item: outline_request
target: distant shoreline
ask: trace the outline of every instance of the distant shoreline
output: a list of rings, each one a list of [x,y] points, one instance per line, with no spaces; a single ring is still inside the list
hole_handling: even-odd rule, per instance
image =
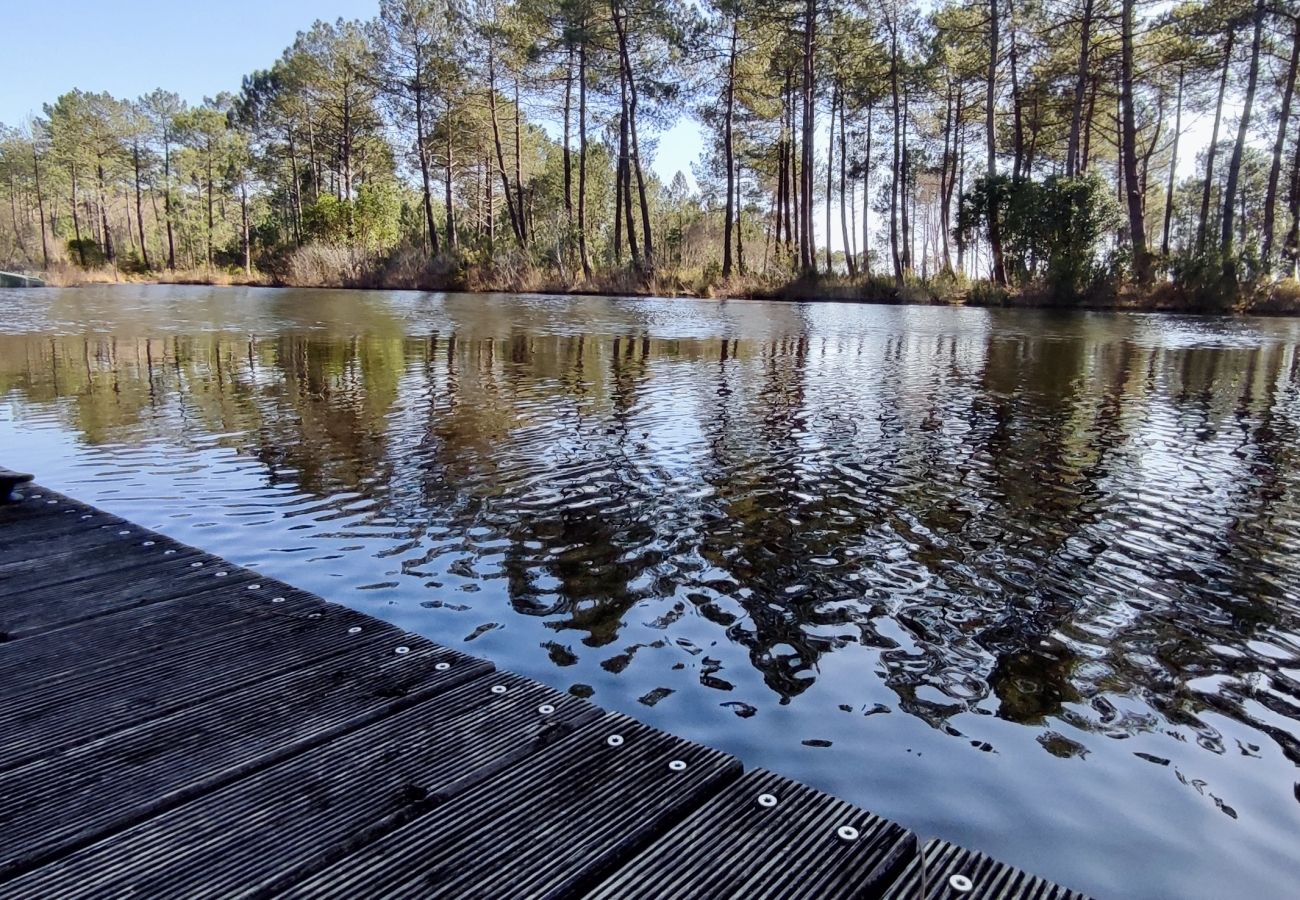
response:
[[[149,277],[121,274],[116,279],[101,271],[79,280],[66,271],[48,276],[46,288],[72,288],[101,285],[252,287],[280,289],[447,292],[451,293],[574,296],[788,302],[995,309],[1027,309],[1053,311],[1134,312],[1212,316],[1230,318],[1249,316],[1276,317],[1300,316],[1300,292],[1291,281],[1275,284],[1281,302],[1241,303],[1230,309],[1205,308],[1169,302],[1167,292],[1153,291],[1148,297],[1121,296],[1110,302],[1062,301],[1029,291],[997,295],[987,300],[977,296],[978,291],[967,289],[940,296],[926,285],[906,285],[901,291],[880,281],[851,282],[838,278],[797,281],[778,287],[744,286],[736,290],[720,289],[704,293],[661,285],[651,288],[545,284],[534,287],[477,285],[428,285],[363,281],[359,283],[291,283],[265,276],[247,276],[222,272],[211,275],[191,272],[178,273],[176,277]]]

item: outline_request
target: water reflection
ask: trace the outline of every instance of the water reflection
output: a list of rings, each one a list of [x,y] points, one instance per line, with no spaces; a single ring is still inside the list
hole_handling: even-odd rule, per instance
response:
[[[286,554],[308,560],[285,576],[349,603],[392,606],[389,617],[527,672],[680,729],[689,718],[699,734],[790,772],[789,741],[837,762],[794,760],[794,771],[874,807],[1100,893],[1209,895],[1253,877],[1264,895],[1295,861],[1279,839],[1300,822],[1292,790],[1300,755],[1299,358],[1292,324],[915,310],[380,295],[62,292],[28,292],[0,340],[0,388],[11,414],[0,426],[8,462],[44,469],[65,459],[71,489],[91,471],[106,502],[123,484],[164,523],[177,495],[207,508],[193,528],[210,526],[216,510],[254,533],[212,549],[274,568]],[[943,796],[859,774],[888,760],[877,742],[931,754],[929,779],[1008,757]],[[1179,795],[1151,785],[1156,770],[1175,770],[1196,828],[1173,838],[1143,820],[1114,821],[1120,803],[1166,804]],[[1076,779],[1078,818],[1065,824],[1026,810],[1053,796],[1052,779]],[[1006,796],[1023,824],[997,836],[965,805],[994,802]],[[1233,849],[1237,863],[1200,859],[1204,836]],[[1072,861],[1034,835],[1036,828],[1081,848]],[[1223,831],[1245,816],[1253,831]]]

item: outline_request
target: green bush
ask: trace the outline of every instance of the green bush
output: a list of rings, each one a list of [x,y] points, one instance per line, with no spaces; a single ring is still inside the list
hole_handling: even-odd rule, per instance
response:
[[[1051,176],[1041,181],[1023,179],[1016,182],[1004,176],[979,179],[971,191],[962,197],[957,229],[967,236],[979,229],[987,235],[990,211],[997,210],[1001,230],[1004,256],[1009,282],[1022,285],[1041,283],[1059,300],[1076,300],[1092,294],[1114,277],[1116,263],[1104,251],[1104,240],[1118,222],[1119,210],[1108,188],[1095,173],[1075,178]],[[982,296],[972,288],[972,297]]]

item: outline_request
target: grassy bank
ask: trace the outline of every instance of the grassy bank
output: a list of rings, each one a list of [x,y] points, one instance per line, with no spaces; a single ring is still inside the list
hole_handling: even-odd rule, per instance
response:
[[[1146,311],[1229,314],[1300,315],[1300,282],[1294,279],[1246,283],[1226,291],[1196,289],[1168,279],[1144,290],[1130,284],[1094,290],[1085,295],[1063,295],[1038,284],[1003,289],[987,281],[970,282],[954,278],[906,281],[901,287],[892,279],[876,276],[850,277],[834,274],[788,280],[750,275],[723,279],[715,272],[663,271],[647,277],[627,268],[597,272],[588,278],[530,267],[453,265],[441,259],[421,263],[396,257],[379,266],[356,267],[321,258],[275,273],[196,269],[131,274],[108,267],[84,269],[66,264],[41,274],[50,286],[66,287],[90,284],[162,284],[449,291],[477,293],[542,293],[583,295],[681,297],[809,302],[841,302],[873,304]]]

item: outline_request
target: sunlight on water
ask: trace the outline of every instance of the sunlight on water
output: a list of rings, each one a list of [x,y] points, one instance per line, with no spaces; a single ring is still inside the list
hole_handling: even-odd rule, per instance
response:
[[[35,471],[43,483],[437,640],[837,793],[923,832],[970,845],[1077,888],[1108,896],[1286,896],[1294,882],[1300,818],[1300,330],[1295,322],[945,309],[309,291],[125,287],[0,292],[0,464]]]

